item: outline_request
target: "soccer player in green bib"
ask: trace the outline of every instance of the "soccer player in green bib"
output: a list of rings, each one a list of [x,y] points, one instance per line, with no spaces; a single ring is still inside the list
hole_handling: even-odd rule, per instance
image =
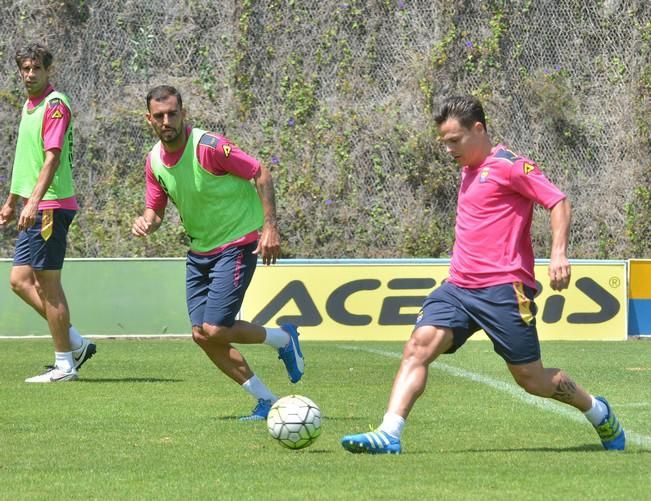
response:
[[[271,174],[267,168],[223,136],[187,126],[180,93],[174,87],[163,85],[151,89],[146,97],[148,122],[160,140],[148,154],[145,167],[146,191],[146,209],[133,223],[132,234],[143,238],[160,228],[168,200],[175,204],[190,242],[186,265],[186,298],[193,339],[204,351],[215,366],[252,396],[256,402],[253,412],[240,419],[250,421],[265,420],[277,397],[252,371],[245,359],[232,344],[266,344],[276,349],[285,366],[292,383],[299,382],[305,369],[296,326],[287,323],[278,328],[265,328],[236,318],[260,256],[265,265],[275,263],[280,251],[280,238],[277,226],[274,189]]]
[[[28,99],[22,110],[9,196],[0,210],[0,225],[5,225],[15,217],[17,202],[24,202],[17,223],[19,234],[16,244],[10,280],[12,290],[47,321],[54,342],[55,362],[43,373],[25,380],[29,383],[44,383],[70,381],[78,379],[77,369],[96,352],[95,344],[84,338],[70,324],[70,313],[61,281],[61,272],[66,250],[68,229],[78,209],[72,177],[72,117],[69,97],[53,89],[49,81],[53,55],[41,44],[33,44],[17,51],[15,58],[21,79],[27,89]]]

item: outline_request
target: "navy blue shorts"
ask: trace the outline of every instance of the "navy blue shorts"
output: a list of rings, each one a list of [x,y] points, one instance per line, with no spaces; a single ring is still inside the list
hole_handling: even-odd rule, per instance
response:
[[[245,293],[253,276],[257,263],[257,255],[253,254],[257,246],[256,242],[239,247],[231,247],[216,255],[202,256],[188,251],[186,265],[186,294],[187,306],[192,326],[200,326],[204,323],[216,326],[232,326],[241,307]]]
[[[29,265],[35,270],[58,270],[62,269],[67,246],[67,236],[69,227],[76,214],[76,210],[58,209],[47,209],[38,211],[35,223],[31,228],[19,232],[15,247],[13,266]]]
[[[540,348],[535,321],[536,307],[534,300],[535,290],[519,282],[489,287],[474,289],[462,288],[446,281],[426,298],[416,323],[416,328],[427,325],[451,328],[454,335],[453,347],[446,353],[453,353],[464,344],[467,339],[479,329],[483,329],[491,340],[495,351],[509,364],[523,364],[533,362],[540,359]]]

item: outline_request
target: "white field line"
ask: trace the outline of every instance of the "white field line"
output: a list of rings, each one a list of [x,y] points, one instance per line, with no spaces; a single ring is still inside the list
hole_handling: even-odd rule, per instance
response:
[[[561,415],[576,422],[586,423],[585,419],[580,412],[566,405],[557,402],[553,400],[536,397],[527,393],[515,384],[508,383],[480,374],[472,372],[437,361],[429,366],[435,369],[440,370],[449,374],[479,383],[505,393],[525,403],[539,408],[546,411]],[[634,444],[645,449],[651,449],[651,436],[640,434],[625,428],[627,442]],[[349,345],[337,345],[341,349],[365,352],[392,358],[401,359],[401,353]]]
[[[90,334],[88,335],[84,333],[84,337],[91,340],[102,339],[129,339],[133,340],[144,339],[164,339],[173,338],[173,339],[180,338],[191,338],[191,334],[152,334],[130,335],[124,335],[120,334],[112,335],[98,335]],[[0,340],[16,340],[25,339],[36,340],[40,339],[45,340],[52,340],[51,336],[49,335],[27,335],[5,336],[0,336]]]

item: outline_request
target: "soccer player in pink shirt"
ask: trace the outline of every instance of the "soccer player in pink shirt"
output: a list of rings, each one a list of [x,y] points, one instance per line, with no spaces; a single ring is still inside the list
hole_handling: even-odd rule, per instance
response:
[[[72,175],[72,116],[69,99],[65,94],[56,91],[49,82],[53,56],[47,48],[38,43],[17,50],[16,59],[20,75],[29,96],[23,107],[8,198],[0,210],[0,226],[5,225],[16,216],[19,233],[16,244],[10,280],[12,290],[47,321],[54,342],[55,362],[44,373],[24,380],[29,383],[44,383],[73,381],[78,378],[77,369],[96,353],[96,345],[83,337],[70,324],[70,313],[61,281],[61,274],[66,250],[68,229],[78,209]],[[19,200],[23,205],[18,215],[16,208]]]
[[[533,161],[512,152],[502,145],[492,143],[488,135],[483,107],[477,99],[468,96],[445,99],[436,120],[440,139],[449,153],[461,167],[461,182],[458,196],[455,240],[448,279],[426,298],[409,341],[405,345],[400,366],[394,381],[386,413],[379,428],[371,432],[345,436],[341,441],[343,448],[354,453],[384,454],[401,452],[401,435],[408,415],[416,401],[425,390],[429,365],[441,354],[456,352],[474,332],[483,329],[493,343],[494,349],[504,360],[515,381],[530,394],[563,402],[581,411],[595,428],[605,450],[623,450],[625,445],[625,433],[605,398],[593,396],[577,384],[561,369],[543,367],[536,327],[534,258],[530,232],[534,205],[539,204],[550,211],[552,242],[548,274],[552,290],[563,290],[569,286],[571,272],[567,254],[571,209],[566,196],[548,180]]]

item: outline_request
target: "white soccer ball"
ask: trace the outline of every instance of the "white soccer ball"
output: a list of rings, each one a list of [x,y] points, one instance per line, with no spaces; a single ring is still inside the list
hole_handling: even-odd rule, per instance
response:
[[[267,419],[268,430],[272,437],[289,449],[302,449],[312,444],[321,435],[321,413],[319,407],[307,397],[298,395],[291,395],[279,399],[274,403],[269,412]]]

